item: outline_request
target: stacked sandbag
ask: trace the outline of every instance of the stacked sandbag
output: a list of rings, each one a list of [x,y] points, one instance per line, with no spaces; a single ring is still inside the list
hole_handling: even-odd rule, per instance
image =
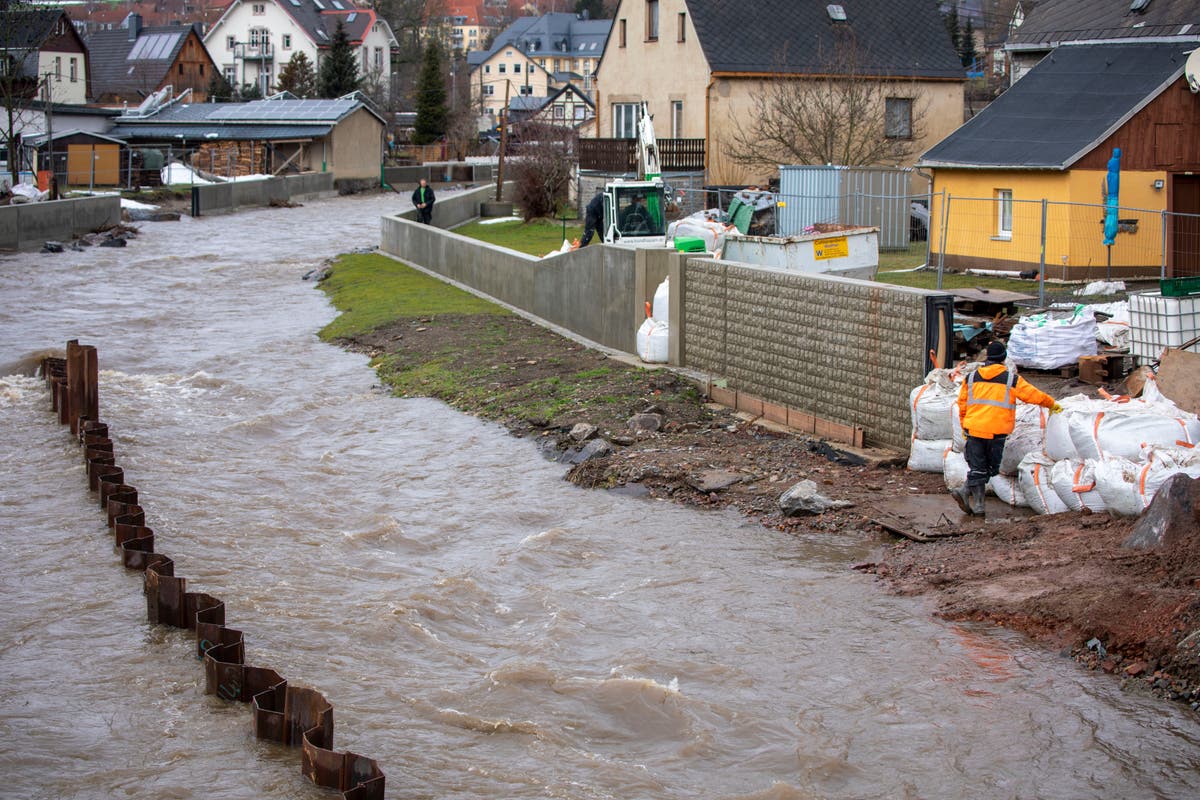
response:
[[[697,212],[687,217],[668,223],[666,234],[668,240],[673,240],[677,237],[694,237],[703,239],[706,251],[713,252],[722,248],[726,233],[730,230],[730,226],[720,221],[720,210]]]
[[[910,391],[909,400],[912,423],[912,435],[908,467],[914,471],[943,472],[946,452],[953,449],[952,415],[957,415],[957,401],[959,393],[959,383],[955,372],[947,369],[934,369],[927,375],[924,383]]]
[[[1131,516],[1140,515],[1163,483],[1179,471],[1200,478],[1200,418],[1182,410],[1160,392],[1152,377],[1146,384],[1142,397],[1094,399],[1078,396],[1062,399],[1063,413],[1048,417],[1042,458],[1027,456],[1021,463],[1021,482],[1031,506],[1040,513],[1057,513],[1064,510],[1100,512]],[[1047,481],[1058,502],[1046,490]]]
[[[669,278],[665,278],[657,288],[647,317],[636,333],[636,352],[640,359],[648,363],[667,363],[669,359],[669,348],[670,336],[668,319],[669,315]]]
[[[1085,306],[1080,306],[1068,313],[1048,312],[1019,318],[1018,322],[1012,329],[1007,347],[1009,358],[1015,365],[1039,369],[1054,369],[1078,362],[1081,356],[1097,354],[1098,327],[1093,311]]]

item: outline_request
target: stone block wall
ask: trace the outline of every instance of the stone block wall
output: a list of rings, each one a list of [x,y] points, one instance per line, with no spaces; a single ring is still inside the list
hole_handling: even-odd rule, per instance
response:
[[[805,275],[797,272],[702,259],[689,259],[682,271],[682,361],[686,366],[726,380],[731,388],[848,425],[863,427],[867,444],[907,449],[911,428],[907,397],[912,387],[923,381],[925,364],[926,298],[932,293],[862,281]]]

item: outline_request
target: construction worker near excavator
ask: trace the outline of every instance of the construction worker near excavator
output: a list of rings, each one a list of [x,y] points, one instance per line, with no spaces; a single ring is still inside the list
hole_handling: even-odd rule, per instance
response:
[[[1007,350],[1001,341],[993,341],[987,346],[985,363],[969,375],[961,387],[958,402],[958,412],[965,438],[964,456],[969,469],[966,486],[952,491],[952,495],[964,512],[976,516],[985,515],[985,494],[988,481],[998,474],[1007,437],[1013,431],[1015,423],[1015,408],[1017,400],[1049,409],[1052,414],[1061,412],[1062,408],[1054,399],[1018,376],[1015,368],[1006,366]]]

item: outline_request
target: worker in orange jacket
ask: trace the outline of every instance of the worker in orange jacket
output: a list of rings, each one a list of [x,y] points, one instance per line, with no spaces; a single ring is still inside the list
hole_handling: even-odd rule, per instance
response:
[[[985,494],[987,482],[999,472],[1007,436],[1014,429],[1016,400],[1045,407],[1053,414],[1062,411],[1061,406],[1051,397],[1018,376],[1015,369],[1006,367],[1007,349],[1001,341],[993,341],[987,347],[985,364],[968,376],[961,387],[958,402],[959,415],[966,441],[964,454],[969,468],[966,487],[951,492],[957,503],[967,514],[983,516],[985,512]]]

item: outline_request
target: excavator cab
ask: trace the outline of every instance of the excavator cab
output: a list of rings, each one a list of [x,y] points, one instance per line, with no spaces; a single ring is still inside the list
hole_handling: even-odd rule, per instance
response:
[[[612,183],[606,187],[605,218],[605,241],[612,242],[627,238],[660,237],[665,235],[664,200],[664,187],[660,181],[645,182]]]

